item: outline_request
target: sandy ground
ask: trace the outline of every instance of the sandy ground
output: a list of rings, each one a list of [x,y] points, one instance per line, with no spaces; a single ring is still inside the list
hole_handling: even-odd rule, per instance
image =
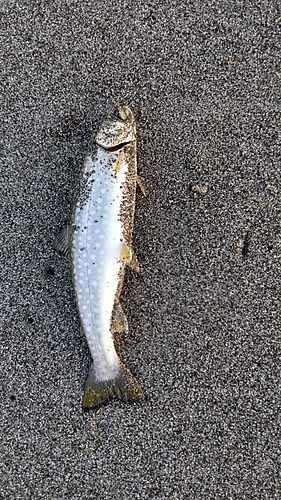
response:
[[[280,499],[280,324],[281,272],[280,91],[280,3],[273,1],[167,1],[12,1],[0,3],[1,119],[0,149],[1,159],[1,242],[0,246],[1,328],[0,499],[45,499],[143,499]],[[122,359],[140,381],[146,397],[139,405],[116,400],[87,414],[82,414],[81,397],[91,359],[85,339],[81,336],[69,265],[51,248],[54,237],[68,220],[79,173],[89,140],[109,107],[117,102],[131,106],[138,121],[138,168],[147,190],[146,199],[138,192],[133,245],[140,261],[140,275],[128,269],[121,301],[129,320],[129,335],[119,335],[115,343]]]

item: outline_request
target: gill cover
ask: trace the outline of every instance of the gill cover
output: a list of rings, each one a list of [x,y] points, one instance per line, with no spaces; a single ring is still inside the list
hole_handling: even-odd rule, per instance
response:
[[[97,134],[96,139],[96,143],[103,148],[110,151],[114,150],[113,148],[119,149],[118,146],[131,142],[136,140],[136,128],[135,123],[134,116],[131,110],[126,106],[123,107],[118,105],[112,114],[107,117],[104,121],[101,126]]]

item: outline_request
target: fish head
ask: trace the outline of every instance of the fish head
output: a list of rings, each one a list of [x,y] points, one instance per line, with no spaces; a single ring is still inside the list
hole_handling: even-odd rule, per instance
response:
[[[130,109],[126,106],[117,105],[115,109],[102,123],[96,137],[96,144],[106,150],[112,152],[122,148],[124,145],[136,140],[136,127],[134,115]]]

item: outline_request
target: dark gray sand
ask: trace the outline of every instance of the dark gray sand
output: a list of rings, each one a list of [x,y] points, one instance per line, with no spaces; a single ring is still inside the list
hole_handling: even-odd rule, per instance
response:
[[[110,1],[2,1],[0,34],[1,86],[1,271],[1,455],[0,499],[115,499],[280,499],[280,305],[281,299],[280,44],[281,11],[277,1]],[[53,238],[69,219],[78,176],[91,134],[95,132],[106,110],[116,102],[129,105],[138,119],[138,168],[148,193],[144,199],[138,191],[133,244],[142,269],[139,275],[128,269],[121,302],[129,320],[129,335],[119,335],[116,345],[122,359],[142,384],[146,400],[136,405],[116,400],[83,416],[80,399],[90,363],[88,347],[80,332],[69,266],[52,248]]]

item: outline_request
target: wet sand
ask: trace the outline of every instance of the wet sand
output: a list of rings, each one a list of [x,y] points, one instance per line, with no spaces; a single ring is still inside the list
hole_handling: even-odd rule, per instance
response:
[[[158,0],[150,3],[129,1],[71,2],[2,2],[0,7],[1,159],[0,330],[1,395],[0,402],[1,479],[0,499],[121,499],[280,499],[280,467],[280,322],[281,272],[280,131],[280,13],[275,2],[190,2]],[[144,198],[138,190],[133,244],[140,264],[140,274],[127,270],[121,301],[129,322],[129,334],[120,334],[115,343],[121,358],[141,383],[145,396],[143,403],[131,404],[117,400],[83,415],[80,399],[90,364],[90,355],[79,325],[69,265],[51,248],[54,237],[69,219],[78,176],[90,139],[109,107],[116,103],[129,105],[136,115],[138,128],[138,167],[148,195]]]

